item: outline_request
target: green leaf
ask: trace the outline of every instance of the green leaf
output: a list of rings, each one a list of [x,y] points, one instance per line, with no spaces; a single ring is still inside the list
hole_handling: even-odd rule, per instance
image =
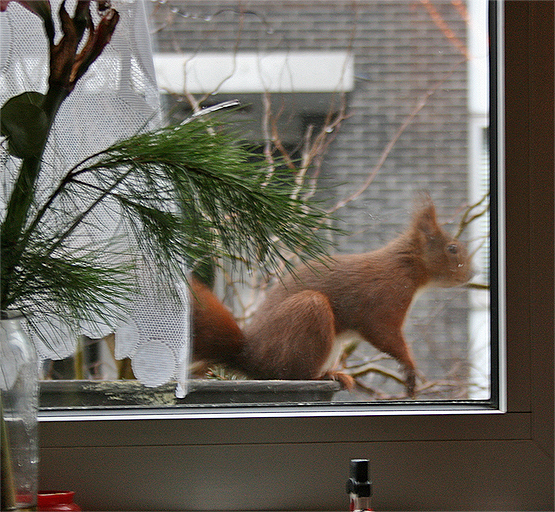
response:
[[[42,107],[44,95],[38,92],[30,91],[11,98],[0,108],[0,123],[1,135],[8,137],[9,150],[12,155],[21,158],[36,157],[40,155],[48,129],[48,118]]]

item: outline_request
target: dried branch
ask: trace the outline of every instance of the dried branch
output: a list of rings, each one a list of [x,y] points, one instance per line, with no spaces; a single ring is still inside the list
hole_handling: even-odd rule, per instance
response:
[[[490,193],[489,191],[484,194],[484,196],[475,203],[467,207],[461,218],[455,238],[459,238],[466,229],[470,224],[484,215],[489,212],[490,207],[489,200]],[[480,211],[473,213],[477,208],[482,207]],[[484,202],[487,202],[484,207]]]

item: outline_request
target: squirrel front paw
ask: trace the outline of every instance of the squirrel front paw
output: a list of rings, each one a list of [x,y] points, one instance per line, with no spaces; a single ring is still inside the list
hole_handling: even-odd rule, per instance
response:
[[[415,398],[416,378],[416,372],[413,370],[409,370],[406,377],[405,384],[408,396],[411,398]]]

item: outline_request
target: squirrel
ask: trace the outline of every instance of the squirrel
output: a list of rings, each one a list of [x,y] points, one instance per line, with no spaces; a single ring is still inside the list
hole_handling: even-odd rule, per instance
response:
[[[438,223],[434,204],[428,197],[422,206],[415,212],[407,229],[384,247],[367,253],[334,256],[330,261],[318,261],[301,267],[273,286],[245,329],[241,330],[230,313],[206,286],[197,281],[193,282],[193,360],[217,363],[242,372],[249,378],[264,379],[308,380],[332,378],[339,381],[348,389],[354,388],[354,378],[335,369],[340,357],[342,335],[348,335],[353,332],[379,350],[394,357],[404,368],[407,395],[414,397],[416,382],[416,363],[403,335],[403,323],[416,294],[427,287],[451,287],[467,283],[472,273],[469,256],[464,244],[447,233]]]

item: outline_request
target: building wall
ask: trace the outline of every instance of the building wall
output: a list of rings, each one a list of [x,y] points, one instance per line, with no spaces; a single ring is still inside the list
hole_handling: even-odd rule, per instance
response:
[[[316,1],[188,1],[170,0],[151,4],[158,52],[194,53],[199,52],[284,52],[343,50],[353,54],[355,86],[346,95],[348,117],[337,130],[323,161],[320,197],[332,206],[356,191],[379,161],[386,148],[410,116],[415,115],[393,147],[370,186],[354,201],[337,211],[338,224],[350,234],[337,240],[339,252],[361,252],[382,246],[406,226],[417,192],[428,191],[435,201],[441,220],[456,222],[456,215],[468,200],[468,97],[465,5],[446,1],[362,1],[356,2]],[[464,379],[466,364],[453,366],[457,360],[466,360],[468,303],[466,292],[459,290],[430,291],[416,303],[406,329],[421,368],[428,378],[442,378],[453,369]],[[330,99],[328,95],[297,106],[307,119],[328,111]],[[226,95],[214,95],[206,101],[214,103]],[[298,102],[290,97],[286,95],[286,102]]]

